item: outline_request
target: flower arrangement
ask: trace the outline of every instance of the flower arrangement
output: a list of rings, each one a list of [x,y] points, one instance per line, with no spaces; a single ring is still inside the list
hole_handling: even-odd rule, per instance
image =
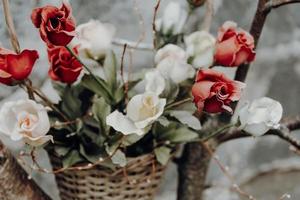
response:
[[[49,67],[48,75],[61,100],[57,103],[52,103],[46,95],[33,85],[30,75],[40,54],[35,50],[25,49],[21,51],[18,45],[14,44],[14,51],[0,47],[0,83],[10,86],[19,86],[28,93],[28,99],[6,102],[0,110],[0,132],[14,141],[21,141],[33,151],[37,148],[43,148],[60,159],[63,167],[60,171],[71,169],[87,169],[98,165],[114,169],[125,167],[129,159],[152,153],[161,165],[166,165],[179,145],[190,142],[202,142],[218,136],[234,126],[254,136],[261,136],[271,129],[279,129],[283,110],[280,103],[270,98],[265,97],[246,104],[237,112],[238,120],[219,124],[213,131],[206,131],[202,127],[207,121],[230,116],[234,113],[237,104],[247,84],[228,76],[214,67],[237,67],[254,62],[256,54],[254,37],[231,21],[226,21],[220,27],[216,37],[206,29],[187,34],[184,29],[189,14],[178,3],[172,2],[167,6],[161,18],[154,18],[154,65],[149,69],[125,73],[124,68],[124,53],[128,47],[125,43],[122,57],[118,59],[112,48],[112,43],[116,29],[113,25],[103,23],[97,20],[92,20],[84,24],[76,25],[70,4],[64,0],[60,7],[50,5],[34,9],[31,15],[32,22],[39,32],[47,48]],[[186,1],[195,9],[206,1]],[[96,63],[96,67],[90,66],[86,60]],[[38,168],[43,171],[49,170]]]
[[[201,133],[201,122],[197,116],[209,116],[224,112],[233,113],[232,104],[240,99],[245,84],[231,79],[221,72],[212,68],[216,66],[233,67],[255,60],[254,39],[249,33],[238,27],[236,23],[227,20],[220,28],[217,39],[207,31],[198,31],[185,36],[183,29],[187,16],[186,12],[179,4],[172,2],[168,5],[162,18],[156,20],[157,32],[160,47],[158,48],[154,58],[155,64],[154,68],[134,74],[126,81],[123,69],[111,47],[111,43],[115,30],[112,24],[104,24],[99,21],[93,20],[76,27],[70,4],[64,1],[60,7],[50,6],[33,9],[31,17],[32,23],[38,30],[47,47],[49,63],[49,77],[53,80],[52,84],[61,98],[58,104],[52,104],[42,92],[32,86],[29,76],[38,57],[38,51],[25,49],[22,53],[1,48],[1,83],[8,85],[18,85],[25,88],[29,95],[29,99],[5,103],[1,110],[1,131],[15,141],[21,140],[32,147],[43,147],[59,156],[65,168],[83,164],[98,164],[112,167],[125,166],[127,158],[154,152],[159,162],[164,165],[169,159],[177,144],[201,140],[211,135]],[[265,98],[243,108],[241,116],[241,123],[252,135],[260,135],[278,124],[282,111],[279,103]],[[96,73],[82,60],[90,59],[98,63],[97,67],[102,69],[103,73]],[[277,109],[274,114],[276,121],[268,109],[274,104]],[[259,131],[252,126],[260,125],[266,123]],[[185,38],[183,43],[179,41],[179,37]],[[136,89],[135,85],[141,85],[142,89]],[[170,43],[168,38],[173,38]]]

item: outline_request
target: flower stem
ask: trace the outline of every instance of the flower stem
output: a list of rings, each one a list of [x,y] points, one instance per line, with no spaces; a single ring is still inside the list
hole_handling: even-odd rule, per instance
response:
[[[93,73],[81,60],[73,51],[70,47],[66,46],[64,47],[69,51],[71,55],[75,57],[86,70],[91,76],[99,85],[106,93],[108,95],[109,99],[113,101],[114,99],[111,93],[104,84],[100,81],[98,79]]]
[[[170,104],[166,106],[165,110],[170,109],[174,107],[180,106],[181,105],[187,102],[192,101],[192,98],[188,98],[181,100]]]
[[[226,130],[230,128],[235,126],[237,124],[233,124],[229,123],[231,124],[227,124],[220,128],[210,134],[205,138],[200,140],[201,142],[205,142],[212,138],[217,136],[221,134]]]

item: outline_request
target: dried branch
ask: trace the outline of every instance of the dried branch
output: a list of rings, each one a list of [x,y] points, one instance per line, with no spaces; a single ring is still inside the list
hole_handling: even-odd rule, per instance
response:
[[[250,34],[254,37],[255,47],[257,47],[258,42],[266,20],[268,13],[264,11],[266,3],[269,1],[267,0],[259,0],[256,12],[254,17],[252,23],[250,30]],[[243,82],[245,81],[250,65],[248,62],[247,64],[243,64],[238,67],[235,77],[235,81],[236,80]]]
[[[300,141],[293,137],[290,132],[296,130],[300,129],[300,118],[298,117],[294,118],[296,119],[291,119],[283,123],[281,129],[272,129],[268,131],[265,135],[273,135],[277,136],[294,146],[295,148],[300,149]],[[240,130],[234,130],[233,132],[222,136],[218,138],[218,140],[220,143],[224,143],[224,142],[240,138],[249,137],[253,136]]]
[[[127,47],[131,49],[135,49],[147,51],[153,51],[154,49],[153,45],[148,43],[135,42],[131,41],[125,39],[115,38],[112,43],[117,46],[121,46],[122,48],[126,43],[127,45]]]
[[[202,25],[202,29],[206,31],[209,31],[211,26],[212,20],[214,15],[213,0],[206,0],[205,2],[206,6],[206,10],[204,18]]]
[[[157,46],[157,40],[156,35],[157,33],[155,21],[156,21],[156,18],[160,4],[161,0],[157,0],[157,2],[154,8],[154,13],[152,23],[153,39],[153,45],[155,49]]]
[[[255,43],[255,47],[257,47],[258,42],[265,23],[268,14],[271,9],[272,8],[276,8],[285,5],[293,3],[300,3],[300,0],[259,0],[257,8],[256,13],[252,22],[251,28],[250,29],[250,33],[254,38]],[[235,77],[235,81],[236,80],[244,82],[246,78],[250,65],[248,62],[247,64],[243,64],[238,67]]]
[[[21,199],[24,200],[50,200],[51,198],[43,192],[33,180],[29,179],[27,174],[12,155],[8,152],[0,141],[0,199],[3,200]]]
[[[240,186],[239,186],[234,178],[229,172],[228,167],[224,166],[222,162],[220,160],[218,156],[214,153],[215,151],[211,149],[207,143],[202,142],[202,145],[206,150],[210,156],[216,163],[219,167],[220,169],[223,173],[230,181],[232,185],[232,189],[239,194],[250,200],[256,200],[256,198],[242,190]]]
[[[18,41],[16,32],[13,21],[12,16],[10,11],[9,0],[2,0],[3,4],[3,7],[5,19],[7,27],[8,32],[9,32],[11,43],[16,53],[20,53],[20,46]]]
[[[271,10],[271,9],[280,7],[288,4],[299,3],[300,3],[300,0],[271,0],[265,4],[264,9],[265,12],[270,12]]]

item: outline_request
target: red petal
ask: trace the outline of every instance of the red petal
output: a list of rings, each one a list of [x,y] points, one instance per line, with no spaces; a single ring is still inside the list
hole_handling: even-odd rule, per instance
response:
[[[236,52],[238,52],[240,48],[240,46],[236,38],[237,37],[231,37],[231,38],[222,42],[218,43],[217,42],[215,56],[215,62],[218,64],[225,66],[232,66],[234,61],[236,58]]]
[[[206,100],[204,106],[204,111],[208,112],[209,113],[219,113],[223,111],[223,102],[220,101],[215,98],[217,97],[213,97],[211,98]]]
[[[71,32],[62,31],[58,32],[51,32],[47,33],[48,39],[51,43],[52,44],[56,46],[65,46],[69,44],[75,35],[75,31]]]
[[[31,72],[34,64],[38,58],[38,52],[34,50],[25,50],[20,53],[21,54],[16,55],[12,54],[8,54],[6,58],[7,60],[7,67],[8,71],[12,76],[14,79],[19,80],[23,80],[27,78]]]

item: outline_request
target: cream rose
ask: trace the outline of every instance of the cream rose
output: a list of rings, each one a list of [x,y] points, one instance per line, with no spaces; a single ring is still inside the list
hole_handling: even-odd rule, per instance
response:
[[[280,103],[279,102],[267,97],[265,97],[258,99],[254,100],[251,104],[247,103],[239,112],[239,119],[241,124],[241,128],[245,131],[255,136],[260,136],[264,134],[270,129],[275,128],[279,128],[280,124],[279,123],[282,117],[283,109]]]
[[[134,134],[141,135],[145,134],[147,130],[155,120],[157,120],[162,114],[164,110],[166,103],[166,99],[159,98],[156,94],[152,93],[147,93],[141,94],[135,96],[128,102],[127,109],[127,116],[117,110],[106,117],[106,123],[117,131],[118,131],[126,135]]]
[[[185,24],[188,14],[186,10],[182,8],[180,4],[177,2],[170,2],[164,11],[162,18],[157,19],[155,23],[157,28],[157,30],[161,31],[162,33],[166,35],[170,34],[175,35],[181,33]]]
[[[192,58],[192,65],[196,68],[208,67],[212,65],[214,61],[214,56],[216,39],[209,33],[205,31],[198,31],[193,33],[186,37],[185,38],[185,42],[187,49],[187,53],[190,58]]]
[[[166,81],[165,79],[160,72],[156,69],[155,70],[149,71],[145,74],[145,91],[148,92],[152,92],[158,95],[160,95],[165,89],[166,85]]]
[[[11,140],[16,141],[22,140],[26,143],[33,146],[38,146],[42,145],[50,140],[52,140],[52,136],[46,135],[50,128],[50,124],[46,108],[39,104],[31,100],[18,100],[20,101],[9,102],[5,103],[2,107],[0,111],[0,132],[8,136]]]
[[[93,59],[98,60],[104,57],[105,57],[107,50],[111,49],[112,40],[115,34],[116,29],[115,28],[112,24],[104,23],[99,22],[101,21],[95,20],[90,20],[90,21],[84,24],[79,25],[76,29],[77,35],[76,39],[75,44],[79,44],[79,51],[84,53],[82,54],[86,56]]]
[[[181,48],[178,46],[172,44],[168,44],[162,48],[157,51],[155,58],[155,62],[157,65],[157,70],[165,77],[171,79],[174,83],[179,83],[189,78],[193,78],[195,74],[195,71],[193,67],[187,63],[187,55],[185,51]]]

